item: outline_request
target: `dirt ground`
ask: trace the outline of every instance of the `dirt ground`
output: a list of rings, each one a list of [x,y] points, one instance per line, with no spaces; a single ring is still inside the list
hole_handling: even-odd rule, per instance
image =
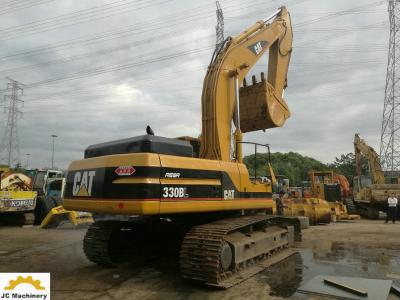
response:
[[[82,251],[82,240],[86,229],[41,229],[37,227],[26,227],[22,228],[0,227],[0,272],[51,272],[51,281],[52,299],[191,299],[195,300],[220,299],[320,299],[296,292],[297,288],[318,274],[390,279],[400,286],[400,224],[385,224],[381,221],[370,221],[362,220],[311,227],[303,232],[303,243],[298,247],[299,253],[228,290],[219,290],[191,284],[180,279],[176,262],[170,257],[156,257],[113,269],[104,269],[87,261]],[[391,294],[390,299],[399,299]]]

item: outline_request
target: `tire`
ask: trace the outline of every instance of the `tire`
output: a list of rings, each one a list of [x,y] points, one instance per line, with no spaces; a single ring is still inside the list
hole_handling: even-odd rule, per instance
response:
[[[55,199],[58,197],[44,196],[40,196],[37,198],[37,202],[36,207],[34,212],[35,216],[35,225],[40,225],[43,220],[47,215],[50,211],[53,208],[60,205],[57,201],[61,201],[61,197],[60,200]]]
[[[52,203],[53,207],[56,207],[62,205],[63,202],[61,197],[59,196],[49,196],[45,197],[47,198],[49,203]]]
[[[24,213],[24,225],[34,225],[35,221],[35,217],[34,213],[30,212],[28,213]]]
[[[13,212],[9,212],[1,215],[1,221],[2,225],[7,226],[23,226],[25,223],[24,213]]]

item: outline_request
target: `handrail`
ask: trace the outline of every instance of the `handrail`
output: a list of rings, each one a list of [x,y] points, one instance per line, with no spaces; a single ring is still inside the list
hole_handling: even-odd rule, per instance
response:
[[[235,144],[245,144],[254,145],[254,153],[255,157],[254,164],[254,177],[257,178],[257,146],[266,147],[268,150],[268,162],[271,163],[271,159],[270,146],[269,144],[263,144],[252,142],[243,141],[239,141]],[[237,147],[236,148],[237,150]],[[236,154],[237,156],[237,153]]]

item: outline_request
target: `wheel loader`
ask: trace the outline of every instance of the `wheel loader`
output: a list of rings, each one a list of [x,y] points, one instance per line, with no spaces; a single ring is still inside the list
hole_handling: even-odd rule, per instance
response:
[[[139,249],[152,248],[164,249],[160,243],[175,241],[180,245],[179,256],[180,271],[183,278],[223,288],[229,287],[260,271],[265,267],[292,254],[291,247],[301,236],[299,219],[274,215],[276,208],[272,196],[271,183],[252,178],[242,160],[243,133],[283,126],[290,115],[289,109],[283,97],[284,91],[287,86],[287,76],[292,47],[292,29],[290,15],[284,6],[266,19],[259,21],[235,37],[229,37],[215,50],[204,79],[202,95],[202,127],[199,150],[194,153],[192,144],[196,142],[196,138],[176,139],[157,136],[149,134],[90,146],[85,150],[84,159],[72,162],[68,170],[64,195],[64,208],[72,210],[93,212],[96,221],[88,230],[83,241],[83,250],[89,260],[102,266],[114,266],[128,257],[138,255]],[[268,73],[266,77],[262,72],[259,82],[254,76],[251,85],[246,84],[245,77],[251,69],[267,51],[269,52]],[[253,143],[254,147],[266,146]]]

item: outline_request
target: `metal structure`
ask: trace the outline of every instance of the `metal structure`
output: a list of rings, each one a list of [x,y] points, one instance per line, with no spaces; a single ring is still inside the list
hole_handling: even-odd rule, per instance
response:
[[[216,13],[217,17],[216,36],[216,49],[219,49],[223,43],[224,41],[224,21],[223,12],[221,7],[219,1],[216,1],[216,6],[217,8]]]
[[[0,160],[4,162],[10,166],[15,165],[20,165],[20,153],[18,141],[18,119],[22,116],[22,112],[19,108],[23,105],[23,101],[19,98],[23,93],[23,84],[19,82],[8,77],[5,78],[8,80],[6,92],[4,96],[4,112],[8,112],[7,122],[6,123],[4,135],[0,147]]]
[[[59,137],[58,136],[54,134],[51,135],[52,139],[52,149],[51,164],[52,169],[54,169],[54,159],[55,143],[55,138]]]
[[[388,8],[390,24],[390,32],[389,47],[387,69],[385,95],[381,132],[380,158],[383,169],[387,171],[391,171],[391,175],[393,178],[395,171],[400,170],[400,99],[399,90],[400,84],[399,80],[400,68],[400,38],[400,0],[389,0]]]

